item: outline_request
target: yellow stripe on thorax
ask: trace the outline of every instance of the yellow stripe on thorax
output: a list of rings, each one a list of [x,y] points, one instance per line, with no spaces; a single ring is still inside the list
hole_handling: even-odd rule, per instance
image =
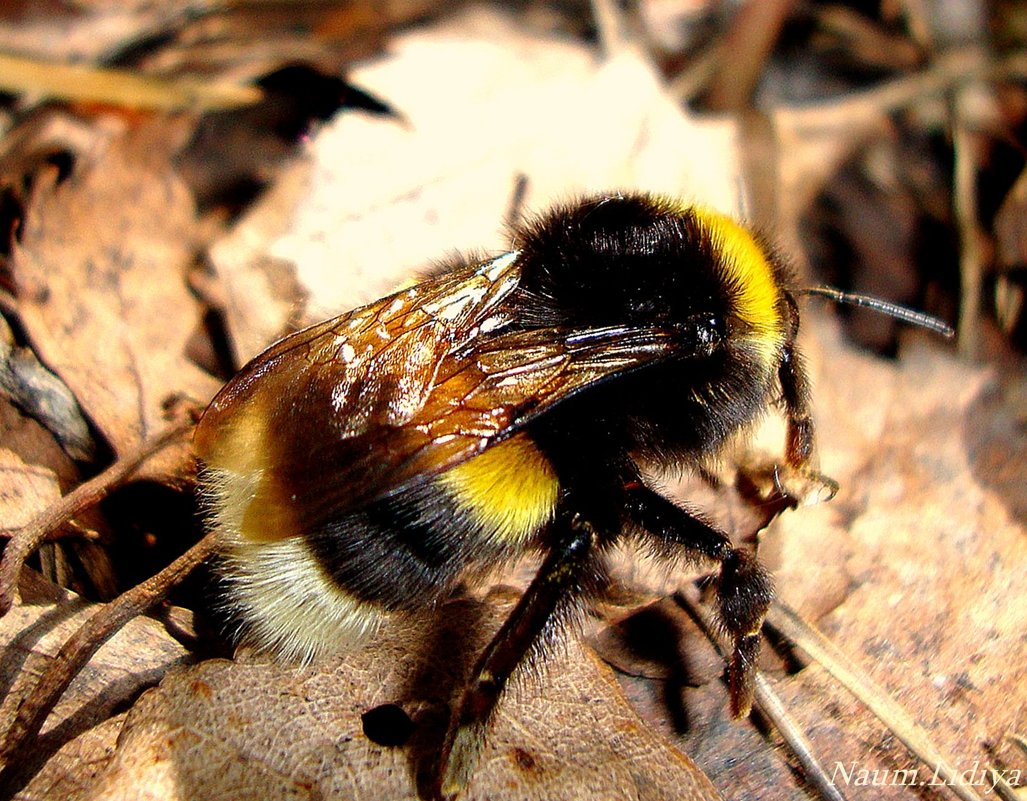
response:
[[[488,450],[443,474],[439,481],[470,514],[484,534],[510,544],[523,544],[552,518],[558,500],[559,482],[550,463],[526,435],[521,434]]]
[[[756,241],[750,231],[729,217],[708,209],[696,207],[694,213],[697,221],[706,231],[714,248],[718,254],[723,277],[731,292],[734,315],[750,330],[745,337],[759,350],[768,365],[775,359],[784,338],[784,324],[780,310],[781,287],[764,250]]]

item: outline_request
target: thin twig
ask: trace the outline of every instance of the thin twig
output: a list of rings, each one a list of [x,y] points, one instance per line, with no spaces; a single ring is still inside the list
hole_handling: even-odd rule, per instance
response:
[[[722,42],[716,41],[707,45],[690,59],[689,63],[676,75],[669,82],[667,86],[667,94],[681,104],[689,103],[700,94],[715,74],[719,63],[724,55],[724,46]]]
[[[728,31],[723,40],[724,52],[730,54],[730,58],[721,59],[711,82],[708,101],[711,108],[718,111],[739,111],[750,106],[754,91],[783,25],[796,6],[795,0],[751,0],[741,6],[732,20]]]
[[[900,4],[907,22],[907,27],[911,36],[921,48],[928,52],[934,49],[934,38],[931,30],[930,17],[925,0],[900,0]]]
[[[847,690],[860,701],[916,756],[932,768],[934,772],[953,793],[964,801],[981,801],[978,796],[951,765],[950,761],[930,740],[926,733],[888,693],[832,643],[784,603],[776,601],[767,617],[767,622],[815,660]]]
[[[129,477],[151,457],[170,445],[182,441],[194,425],[190,421],[175,425],[155,438],[144,443],[134,452],[119,459],[106,470],[92,479],[84,483],[49,507],[11,538],[7,545],[0,563],[0,618],[10,611],[16,597],[21,568],[27,557],[61,527],[78,514],[102,500]]]
[[[164,598],[170,589],[178,584],[194,569],[213,554],[218,544],[217,532],[210,532],[194,546],[159,573],[100,608],[67,640],[32,691],[20,703],[14,720],[5,737],[0,755],[7,766],[18,764],[24,749],[32,747],[43,724],[55,704],[77,674],[101,646],[133,618],[143,613]]]
[[[989,70],[1003,68],[1010,69],[1013,62],[992,63],[980,49],[969,47],[951,50],[940,56],[924,70],[885,82],[870,89],[848,93],[836,100],[818,101],[779,107],[774,110],[775,119],[784,122],[798,130],[811,131],[835,131],[853,126],[862,119],[895,112],[927,97],[949,90],[957,83],[987,74]]]
[[[599,35],[601,49],[605,57],[609,59],[618,55],[627,49],[633,38],[627,28],[627,24],[624,13],[614,0],[592,0],[591,5],[592,13]]]
[[[1004,777],[999,771],[991,769],[992,788],[998,797],[1004,801],[1022,801],[1016,790]]]
[[[794,718],[790,715],[766,678],[758,674],[756,678],[756,704],[760,710],[774,725],[800,764],[807,779],[820,792],[823,797],[832,801],[845,801],[845,797],[831,780],[813,752],[813,746]]]
[[[59,529],[49,531],[45,536],[43,543],[74,541],[99,542],[101,538],[100,533],[94,529],[87,528],[74,521],[69,521]],[[21,526],[9,527],[0,527],[0,539],[7,538],[12,538],[25,529]]]
[[[953,184],[953,208],[960,239],[960,304],[958,328],[959,350],[964,357],[975,358],[980,346],[979,342],[982,296],[985,267],[984,235],[978,222],[977,185],[978,160],[977,151],[977,139],[972,129],[971,108],[979,95],[986,91],[979,82],[968,82],[955,93],[952,134],[954,157]]]

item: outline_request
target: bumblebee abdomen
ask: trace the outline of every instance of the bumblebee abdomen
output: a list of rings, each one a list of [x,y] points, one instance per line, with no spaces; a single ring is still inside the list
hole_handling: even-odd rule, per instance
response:
[[[320,653],[344,648],[374,630],[386,612],[426,607],[448,593],[463,575],[481,565],[492,566],[525,550],[552,517],[558,500],[559,482],[550,464],[526,435],[516,436],[432,480],[341,516],[305,534],[278,540],[254,540],[238,530],[226,530],[229,596],[247,622],[249,635],[261,647],[292,659],[308,659]]]
[[[559,496],[559,481],[551,464],[528,436],[522,433],[441,475],[438,482],[475,526],[475,535],[500,545],[522,547],[553,517]]]
[[[527,436],[522,434],[494,447],[431,480],[375,502],[304,535],[322,570],[336,585],[364,601],[390,610],[409,609],[428,605],[447,593],[465,571],[483,563],[494,564],[522,552],[552,517],[558,498],[559,484],[551,466]]]

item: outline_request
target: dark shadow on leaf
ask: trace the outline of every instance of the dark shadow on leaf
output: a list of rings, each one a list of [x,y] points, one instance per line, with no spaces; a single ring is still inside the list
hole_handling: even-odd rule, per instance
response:
[[[642,609],[619,623],[617,629],[622,645],[638,660],[655,663],[666,671],[666,678],[663,682],[662,699],[674,731],[680,735],[690,730],[688,711],[683,701],[683,692],[686,687],[698,685],[701,681],[688,661],[688,654],[680,647],[682,639],[680,625],[666,610],[657,605],[651,605]]]

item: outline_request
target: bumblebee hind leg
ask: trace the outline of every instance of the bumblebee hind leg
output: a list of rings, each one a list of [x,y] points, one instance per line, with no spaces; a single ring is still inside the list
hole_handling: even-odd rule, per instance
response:
[[[747,716],[752,706],[762,623],[774,596],[770,575],[754,556],[746,551],[734,548],[726,535],[641,484],[628,490],[626,509],[629,521],[649,535],[662,556],[719,561],[721,567],[716,586],[717,611],[720,624],[733,641],[734,647],[729,672],[729,684],[732,714],[737,717]]]
[[[459,706],[454,712],[440,758],[436,779],[436,797],[449,800],[460,794],[466,786],[479,760],[490,720],[511,675],[552,628],[596,582],[601,570],[597,561],[595,531],[589,523],[576,516],[554,523],[552,545],[537,574],[508,618],[480,657],[469,681]]]

